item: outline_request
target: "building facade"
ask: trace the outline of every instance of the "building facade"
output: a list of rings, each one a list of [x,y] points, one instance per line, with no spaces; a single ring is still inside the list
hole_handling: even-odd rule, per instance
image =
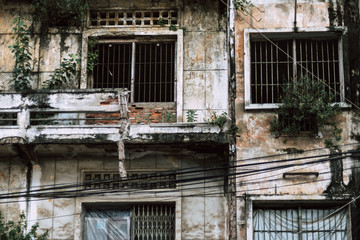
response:
[[[254,1],[246,11],[237,11],[235,15],[236,93],[235,107],[237,123],[243,131],[236,138],[237,154],[237,239],[358,239],[358,211],[354,204],[358,201],[357,169],[358,165],[358,120],[359,96],[357,91],[359,80],[359,59],[355,52],[359,54],[359,8],[358,1]],[[339,105],[341,113],[329,121],[337,124],[341,132],[334,143],[334,133],[330,127],[318,128],[320,118],[303,114],[301,120],[293,108],[281,109],[280,105],[297,107],[296,102],[304,103],[309,96],[298,84],[297,93],[290,99],[285,97],[285,88],[294,82],[302,83],[304,78],[312,79],[307,86],[311,85],[311,81],[321,82],[323,89],[332,95],[332,102]],[[291,126],[295,126],[296,132],[286,131]],[[337,146],[329,146],[330,141]],[[305,91],[311,91],[308,86]],[[317,102],[311,102],[314,107]]]
[[[1,190],[3,197],[0,208],[6,220],[17,219],[20,212],[25,212],[28,223],[38,222],[40,231],[49,231],[49,239],[228,239],[229,233],[228,213],[229,209],[227,168],[229,156],[229,138],[225,128],[215,122],[221,115],[223,123],[227,121],[229,112],[228,95],[227,6],[220,1],[177,1],[171,0],[149,1],[88,1],[86,22],[78,28],[62,26],[67,19],[50,22],[40,22],[34,17],[39,15],[31,1],[1,1],[1,113],[0,147],[1,161]],[[11,23],[18,16],[24,17],[21,24],[28,31],[31,59],[30,90],[15,92],[12,80],[15,64],[15,58],[9,47],[16,43],[16,31]],[[65,65],[71,58],[78,59],[77,72],[53,89],[48,88],[55,73],[60,74]]]

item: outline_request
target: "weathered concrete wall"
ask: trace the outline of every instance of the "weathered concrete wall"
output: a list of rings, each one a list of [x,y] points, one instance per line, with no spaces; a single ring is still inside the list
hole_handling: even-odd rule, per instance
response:
[[[60,198],[49,198],[39,199],[33,198],[28,203],[29,219],[32,223],[39,222],[41,230],[50,229],[50,239],[81,239],[81,213],[83,204],[98,202],[156,202],[167,201],[176,202],[178,211],[176,221],[180,223],[176,226],[177,239],[191,239],[195,240],[204,239],[226,239],[227,232],[226,221],[226,201],[224,195],[224,182],[219,178],[189,182],[179,185],[177,190],[167,191],[151,191],[146,192],[132,191],[120,191],[116,194],[112,193],[101,196],[96,196],[72,198],[61,198],[62,190],[58,190]],[[59,187],[63,184],[81,184],[83,180],[82,171],[104,171],[108,170],[117,171],[118,167],[117,147],[112,145],[38,145],[34,150],[38,155],[39,163],[33,163],[31,181],[32,189],[48,187]],[[190,147],[178,147],[154,145],[146,146],[135,145],[126,147],[126,167],[128,171],[135,170],[139,171],[152,169],[156,170],[197,169],[201,171],[180,176],[177,180],[183,180],[191,178],[200,178],[224,174],[220,170],[204,172],[200,170],[206,168],[214,168],[224,163],[221,149],[212,149],[205,153],[204,148]],[[16,153],[1,148],[3,155],[1,163],[1,189],[4,194],[15,191],[25,191],[27,170],[24,161],[14,155]],[[18,201],[26,199],[14,199],[15,203],[1,203],[0,208],[7,219],[14,219],[21,209],[26,212],[26,201]],[[73,190],[83,188],[80,186],[64,190]]]
[[[80,49],[81,45],[81,35],[79,31],[73,30],[67,30],[60,33],[58,29],[50,29],[48,34],[42,35],[37,31],[31,36],[30,47],[30,52],[32,56],[33,80],[31,84],[33,89],[41,88],[44,81],[50,78],[51,73],[60,66],[61,60],[68,57],[71,54],[81,55]],[[15,17],[20,16],[25,17],[25,24],[30,27],[32,24],[32,10],[28,1],[1,1],[1,14],[0,21],[1,22],[0,33],[0,90],[7,90],[11,89],[9,81],[12,77],[12,72],[15,62],[14,57],[9,48],[14,42],[13,38],[12,23]],[[67,88],[78,88],[78,82],[71,82]]]
[[[270,130],[270,121],[277,114],[272,110],[260,109],[256,110],[245,110],[245,82],[244,78],[245,68],[244,62],[245,54],[244,29],[256,29],[260,32],[269,29],[277,30],[282,29],[293,29],[295,19],[297,23],[296,27],[305,30],[309,28],[325,28],[329,30],[339,27],[347,28],[340,14],[343,10],[338,1],[298,1],[296,19],[294,13],[294,1],[275,0],[267,1],[259,1],[255,0],[251,2],[256,6],[249,9],[249,14],[243,14],[239,10],[236,14],[236,78],[237,82],[236,93],[236,121],[242,132],[237,135],[237,158],[239,167],[237,180],[238,210],[238,239],[252,239],[252,235],[246,236],[246,230],[251,223],[247,222],[248,212],[246,205],[252,201],[250,196],[256,196],[256,201],[263,200],[276,201],[283,198],[289,201],[292,200],[331,199],[333,193],[330,189],[334,184],[334,175],[338,176],[340,184],[335,189],[339,193],[344,192],[351,193],[351,182],[354,177],[351,170],[354,166],[354,159],[350,158],[335,161],[342,164],[342,169],[332,166],[329,161],[309,164],[309,162],[318,160],[317,158],[311,159],[301,159],[296,161],[276,162],[280,160],[330,154],[329,149],[325,148],[324,140],[332,136],[328,130],[321,130],[320,137],[306,135],[296,136],[284,136],[276,137]],[[337,143],[343,151],[356,149],[354,136],[358,125],[354,112],[344,108],[342,113],[334,120],[342,130],[341,141]],[[346,29],[344,35],[344,55],[345,83],[349,73],[346,67],[348,63],[346,45]],[[282,174],[291,172],[311,173],[318,173],[319,175],[300,176],[284,178]],[[346,86],[346,92],[351,86]],[[284,168],[285,164],[290,166]],[[351,98],[347,93],[346,97]]]
[[[181,39],[183,47],[182,51],[176,53],[183,56],[183,63],[178,61],[178,77],[179,88],[177,94],[182,96],[176,100],[178,106],[177,114],[177,121],[186,121],[186,111],[195,109],[198,122],[203,122],[209,119],[213,112],[220,114],[228,111],[227,50],[226,37],[226,6],[219,1],[176,1],[172,0],[150,1],[135,0],[131,1],[99,1],[93,0],[89,2],[90,9],[107,9],[116,8],[121,9],[176,8],[179,12],[179,26],[186,28]],[[60,66],[61,60],[71,54],[76,54],[86,60],[87,51],[83,51],[85,42],[81,35],[95,31],[86,27],[82,30],[68,30],[52,28],[47,35],[34,34],[31,39],[31,50],[33,61],[33,75],[32,88],[42,88],[42,84],[47,80],[56,68]],[[11,89],[9,83],[14,65],[14,59],[8,47],[13,43],[11,22],[19,14],[25,17],[27,25],[31,25],[31,7],[26,1],[12,2],[6,1],[2,5],[0,21],[4,22],[0,28],[0,65],[0,89],[5,90]],[[168,30],[168,27],[145,28],[129,27],[97,28],[102,31],[102,35],[110,34],[115,35],[134,32],[146,34],[143,30],[157,32]],[[86,82],[86,66],[82,65],[82,80],[78,79],[68,84],[67,88],[75,88],[84,87],[81,82]],[[167,107],[159,106],[165,109]],[[158,122],[154,120],[149,122]]]
[[[226,7],[219,1],[213,1],[209,0],[203,1],[197,1],[185,0],[183,12],[183,24],[186,28],[186,32],[184,38],[184,111],[183,115],[186,116],[186,110],[195,110],[198,116],[198,121],[203,121],[209,119],[212,112],[220,113],[227,112],[228,104],[227,49],[226,26]]]

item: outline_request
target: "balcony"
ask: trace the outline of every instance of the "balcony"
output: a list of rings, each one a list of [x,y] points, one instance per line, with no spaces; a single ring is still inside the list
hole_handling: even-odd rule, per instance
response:
[[[0,143],[79,143],[116,142],[122,139],[124,131],[128,123],[127,111],[127,99],[128,91],[120,89],[112,90],[85,89],[77,90],[53,90],[47,91],[41,90],[22,93],[0,92]]]

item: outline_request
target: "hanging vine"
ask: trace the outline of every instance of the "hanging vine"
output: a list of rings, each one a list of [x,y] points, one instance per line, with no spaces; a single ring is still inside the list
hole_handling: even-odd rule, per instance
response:
[[[30,51],[31,48],[29,43],[30,39],[31,33],[28,26],[24,24],[24,20],[21,16],[14,18],[13,25],[13,29],[14,34],[12,38],[15,42],[9,47],[14,55],[15,61],[15,65],[14,65],[12,78],[10,81],[10,83],[16,91],[21,91],[31,89],[31,80],[32,67],[31,65],[32,55]]]

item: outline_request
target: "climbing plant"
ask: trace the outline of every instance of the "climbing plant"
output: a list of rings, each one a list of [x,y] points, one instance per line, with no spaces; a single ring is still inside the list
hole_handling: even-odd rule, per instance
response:
[[[297,135],[302,131],[302,123],[306,120],[312,124],[311,130],[313,133],[317,133],[319,129],[322,129],[327,126],[331,127],[334,138],[338,141],[340,138],[341,131],[337,126],[336,122],[331,120],[340,113],[340,108],[338,104],[334,104],[333,102],[335,98],[334,94],[326,87],[325,83],[320,80],[311,79],[309,76],[301,76],[289,82],[283,86],[283,93],[280,99],[280,103],[276,111],[277,115],[270,123],[271,125],[270,131],[280,133],[278,134]]]
[[[88,7],[86,0],[33,0],[32,6],[33,4],[34,13],[33,11],[34,20],[41,23],[41,27],[42,31],[46,31],[50,27],[70,27],[81,27],[83,22],[85,21]]]
[[[96,38],[92,37],[91,36],[88,40],[88,48],[87,65],[87,70],[88,72],[92,72],[97,62],[98,58],[98,50],[96,49],[97,43],[98,42]]]
[[[251,2],[252,1],[244,0],[234,0],[234,6],[236,10],[239,10],[243,12],[247,12],[247,9],[252,6],[253,6]]]
[[[31,84],[30,86],[32,69],[31,62],[31,57],[32,55],[30,51],[30,45],[29,45],[31,33],[28,26],[24,24],[24,20],[21,16],[14,18],[13,25],[13,29],[14,34],[12,38],[15,42],[9,47],[14,55],[15,61],[15,65],[14,65],[12,78],[10,81],[16,91],[20,91],[28,89],[31,89]]]
[[[18,221],[14,222],[15,221],[7,221],[6,222],[0,211],[0,239],[3,240],[31,240],[29,239],[38,240],[47,240],[48,238],[48,231],[42,234],[37,233],[39,226],[37,223],[31,226],[29,233],[27,230],[28,223],[26,222],[25,215],[24,213],[21,213],[19,217]]]
[[[49,79],[44,82],[43,87],[43,88],[48,89],[57,89],[65,87],[68,83],[70,83],[71,79],[75,78],[77,73],[77,66],[80,62],[79,56],[78,56],[74,54],[69,54],[69,58],[64,58],[62,62],[60,63],[60,67],[56,69]]]

